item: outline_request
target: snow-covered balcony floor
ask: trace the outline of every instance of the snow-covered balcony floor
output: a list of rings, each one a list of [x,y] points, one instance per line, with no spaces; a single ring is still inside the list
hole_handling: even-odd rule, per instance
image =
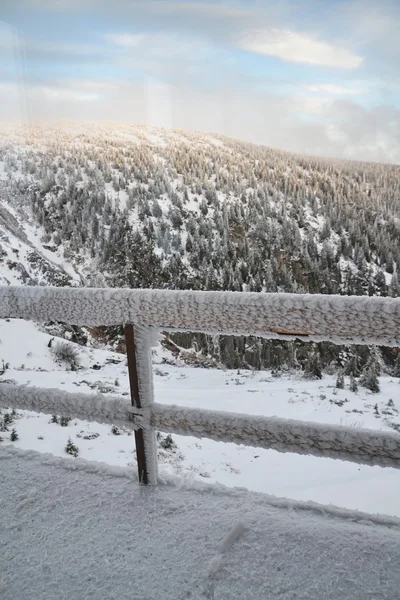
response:
[[[139,487],[133,469],[121,469],[83,461],[57,458],[4,446],[0,450],[0,595],[3,600],[85,600],[91,598],[109,600],[249,599],[278,600],[355,600],[400,599],[400,521],[389,517],[372,517],[343,510],[308,506],[245,492],[234,492],[212,487],[192,488],[167,484],[155,488]]]

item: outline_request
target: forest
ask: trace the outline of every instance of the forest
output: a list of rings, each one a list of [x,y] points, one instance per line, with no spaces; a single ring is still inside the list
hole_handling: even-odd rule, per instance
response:
[[[75,265],[82,275],[82,285],[95,286],[214,290],[398,296],[400,289],[396,266],[400,264],[400,167],[296,155],[215,135],[151,128],[137,125],[97,123],[64,123],[57,125],[0,129],[0,164],[5,172],[0,191],[7,202],[22,209],[44,229],[43,241],[49,249],[62,249],[65,259]],[[318,378],[322,369],[339,369],[355,377],[364,369],[378,371],[382,368],[400,376],[399,349],[342,347],[327,343],[312,344],[220,336],[214,337],[188,333],[171,335],[171,343],[196,350],[206,364],[238,368],[301,369]],[[120,331],[110,330],[106,335],[117,344]]]

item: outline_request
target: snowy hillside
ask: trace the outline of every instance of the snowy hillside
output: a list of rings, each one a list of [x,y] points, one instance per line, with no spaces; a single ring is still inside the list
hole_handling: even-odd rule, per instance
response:
[[[398,380],[381,376],[381,392],[375,395],[361,387],[356,393],[350,391],[347,377],[344,389],[336,389],[336,377],[327,376],[317,381],[309,381],[298,375],[275,377],[268,372],[204,369],[189,367],[176,360],[169,352],[158,346],[153,357],[156,401],[170,404],[290,418],[388,431],[400,429],[400,404],[398,400]],[[367,511],[400,515],[397,499],[400,489],[398,474],[395,470],[363,466],[331,460],[287,454],[203,440],[162,434],[158,441],[161,476],[174,475],[247,488],[269,494],[333,504]],[[69,344],[78,351],[74,370],[54,356],[54,350],[61,341],[39,330],[33,324],[17,320],[0,322],[0,364],[4,365],[0,382],[17,383],[84,393],[96,392],[128,396],[129,390],[126,357],[114,352]],[[58,456],[69,456],[65,450],[68,438],[76,445],[82,458],[135,468],[134,439],[130,431],[105,425],[74,420],[63,424],[52,422],[51,416],[18,411],[1,435],[2,443],[52,453]],[[19,439],[9,441],[14,428]],[[10,411],[2,409],[1,422]]]
[[[78,285],[82,279],[64,258],[62,247],[57,249],[44,243],[43,238],[44,231],[39,225],[35,223],[30,212],[12,203],[5,188],[5,173],[0,168],[0,285]]]
[[[56,125],[14,129],[4,126],[0,128],[0,201],[8,223],[13,215],[29,241],[21,240],[4,225],[9,242],[4,242],[4,281],[53,281],[58,286],[66,278],[57,268],[65,268],[74,281],[88,285],[223,290],[274,291],[398,296],[400,290],[396,270],[400,260],[399,166],[323,160],[298,156],[217,136],[115,123],[83,123],[64,122]],[[186,334],[172,339],[181,346],[194,347],[227,367],[305,368],[310,349],[228,336],[214,340],[204,336]],[[340,349],[324,347],[311,348],[323,367],[341,364]],[[40,227],[40,234],[34,241],[27,222]],[[384,361],[392,368],[396,354],[383,353]],[[368,353],[356,350],[362,368],[368,359]],[[58,267],[45,277],[42,271],[53,265]],[[29,240],[33,241],[36,251],[30,250]]]

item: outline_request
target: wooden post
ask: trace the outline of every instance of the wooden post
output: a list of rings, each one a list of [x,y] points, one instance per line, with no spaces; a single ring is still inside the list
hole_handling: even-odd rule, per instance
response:
[[[125,327],[125,335],[131,398],[131,405],[139,409],[146,405],[145,399],[141,399],[139,380],[139,372],[141,377],[148,378],[149,387],[152,382],[151,378],[151,373],[140,372],[139,363],[140,365],[139,352],[149,352],[149,348],[139,348],[135,335],[134,325],[128,323]],[[139,480],[141,484],[155,483],[156,475],[151,473],[151,462],[157,459],[153,456],[149,457],[150,452],[154,454],[156,451],[152,432],[147,432],[143,429],[137,429],[135,433],[136,454],[137,460]],[[146,446],[151,446],[147,448],[148,452],[146,452]],[[143,360],[147,359],[144,355]],[[151,370],[151,361],[149,367]]]

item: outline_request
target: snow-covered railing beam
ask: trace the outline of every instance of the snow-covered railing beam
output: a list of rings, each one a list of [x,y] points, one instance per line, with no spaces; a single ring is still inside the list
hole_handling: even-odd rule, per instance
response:
[[[151,433],[156,429],[169,433],[228,442],[284,452],[289,452],[343,460],[363,464],[400,468],[400,435],[383,432],[285,419],[273,417],[258,416],[190,408],[152,403],[150,407],[139,409],[130,405],[124,397],[110,397],[105,395],[72,393],[56,389],[31,387],[2,383],[0,387],[0,407],[28,410],[40,413],[61,415],[96,422],[123,425],[135,430],[142,429]],[[152,484],[157,471],[150,472],[149,481]],[[149,459],[154,460],[156,455],[149,450]]]
[[[87,394],[66,392],[58,389],[31,387],[4,383],[0,383],[0,407],[33,411],[39,413],[60,415],[93,422],[104,423],[128,426],[132,429],[139,429],[143,424],[140,410],[132,407],[130,403],[123,397],[112,397],[101,394]]]
[[[400,298],[391,298],[324,295],[232,292],[110,289],[0,286],[0,318],[22,318],[38,322],[59,321],[76,325],[116,325],[127,323],[170,330],[239,335],[255,335],[271,338],[293,339],[297,337],[315,341],[329,340],[338,343],[352,343],[400,346]]]
[[[249,415],[165,405],[154,403],[152,410],[151,422],[155,428],[165,432],[214,440],[279,451],[336,459],[363,464],[400,468],[400,436],[396,434],[338,426],[271,417]]]

